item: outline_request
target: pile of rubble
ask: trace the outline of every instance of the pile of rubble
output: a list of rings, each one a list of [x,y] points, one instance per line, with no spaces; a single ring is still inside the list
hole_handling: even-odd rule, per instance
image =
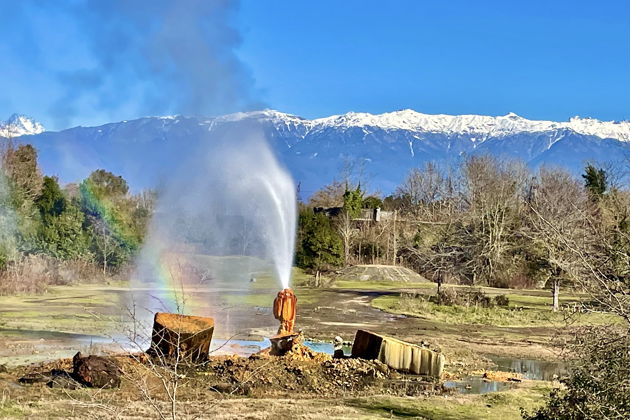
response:
[[[315,395],[323,397],[332,397],[346,395],[364,395],[372,393],[384,393],[400,395],[417,395],[436,391],[439,387],[435,382],[427,381],[415,375],[405,375],[390,368],[385,364],[376,360],[350,359],[336,359],[326,354],[315,352],[304,346],[300,346],[282,356],[271,356],[266,351],[247,357],[227,356],[211,358],[199,374],[204,376],[211,389],[222,393],[253,396],[276,396]]]

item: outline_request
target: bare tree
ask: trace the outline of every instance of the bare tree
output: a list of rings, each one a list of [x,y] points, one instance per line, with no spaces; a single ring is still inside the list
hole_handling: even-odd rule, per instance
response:
[[[95,218],[92,225],[92,230],[95,246],[98,256],[101,259],[103,275],[107,273],[108,264],[111,264],[110,258],[115,254],[116,246],[116,242],[109,227],[106,222],[99,218]]]
[[[563,281],[571,282],[574,286],[590,295],[592,301],[603,309],[617,314],[630,322],[629,280],[630,274],[630,236],[626,221],[630,213],[630,201],[627,192],[615,192],[597,201],[589,198],[583,188],[567,174],[563,174],[556,171],[541,171],[539,187],[531,204],[532,222],[537,243],[546,253],[546,261],[553,285],[554,294],[554,310],[558,307],[559,283]]]
[[[343,242],[344,252],[344,263],[346,266],[350,264],[350,255],[353,244],[354,239],[357,234],[357,230],[354,224],[352,216],[350,215],[348,211],[342,211],[342,213],[336,218],[335,222],[337,230],[341,237]]]
[[[575,256],[566,246],[567,241],[575,241],[585,237],[585,229],[587,197],[582,187],[570,174],[563,170],[542,168],[538,173],[537,182],[529,196],[528,203],[530,207],[529,220],[531,228],[526,234],[534,242],[536,249],[540,250],[536,269],[540,272],[547,283],[551,282],[552,296],[552,306],[554,311],[559,310],[559,296],[561,283],[570,281],[576,274]]]
[[[400,198],[404,206],[403,210],[417,217],[426,217],[427,214],[433,214],[435,209],[440,206],[447,186],[446,179],[435,163],[429,162],[421,169],[415,168],[411,170],[404,181],[397,189],[395,194]]]
[[[346,184],[342,181],[335,180],[314,193],[309,200],[309,206],[314,207],[341,207],[343,204],[343,196],[346,190]]]
[[[515,162],[500,162],[494,158],[486,156],[468,158],[463,167],[464,179],[464,201],[467,205],[470,224],[469,232],[474,236],[475,240],[471,242],[473,247],[472,254],[477,261],[474,266],[473,283],[478,278],[492,285],[496,285],[497,279],[506,275],[506,266],[509,262],[507,256],[510,250],[511,240],[510,234],[515,228],[514,223],[518,223],[522,200],[528,185],[529,177],[529,172],[523,163]]]

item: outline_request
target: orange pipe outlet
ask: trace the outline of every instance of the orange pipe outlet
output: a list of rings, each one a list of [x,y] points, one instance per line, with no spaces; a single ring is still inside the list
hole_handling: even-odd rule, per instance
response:
[[[286,335],[293,334],[293,330],[295,323],[297,298],[292,289],[286,288],[279,292],[274,300],[273,309],[274,317],[280,321],[280,326],[278,331],[278,335]]]

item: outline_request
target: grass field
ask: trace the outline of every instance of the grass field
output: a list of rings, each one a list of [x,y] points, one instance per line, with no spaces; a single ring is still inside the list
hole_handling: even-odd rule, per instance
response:
[[[387,397],[383,396],[352,400],[347,403],[355,407],[359,407],[380,418],[418,418],[432,420],[503,420],[520,418],[521,410],[531,411],[541,405],[544,397],[548,395],[552,387],[551,383],[539,382],[531,382],[522,387],[509,391],[475,395],[436,396],[422,399],[414,398]]]
[[[381,296],[372,300],[372,306],[387,312],[433,320],[447,324],[457,324],[490,325],[512,327],[543,326],[548,327],[561,327],[569,323],[573,325],[604,325],[619,322],[618,318],[604,313],[571,313],[564,311],[555,312],[551,311],[551,299],[538,296],[527,296],[512,294],[506,294],[510,301],[508,308],[497,306],[489,308],[471,306],[467,307],[458,305],[440,305],[430,302],[423,298],[394,295]],[[562,300],[574,302],[576,298],[568,297]]]

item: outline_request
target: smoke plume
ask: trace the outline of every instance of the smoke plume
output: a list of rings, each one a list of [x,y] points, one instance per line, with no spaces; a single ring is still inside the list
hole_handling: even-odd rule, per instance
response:
[[[236,0],[122,0],[99,1],[84,0],[74,4],[66,10],[79,25],[79,33],[90,57],[88,66],[58,72],[58,79],[65,91],[50,111],[58,120],[70,120],[80,108],[84,114],[87,107],[110,116],[123,115],[127,118],[135,116],[176,114],[199,115],[214,115],[260,107],[260,103],[254,99],[252,77],[234,52],[242,40],[232,21],[239,4]]]

